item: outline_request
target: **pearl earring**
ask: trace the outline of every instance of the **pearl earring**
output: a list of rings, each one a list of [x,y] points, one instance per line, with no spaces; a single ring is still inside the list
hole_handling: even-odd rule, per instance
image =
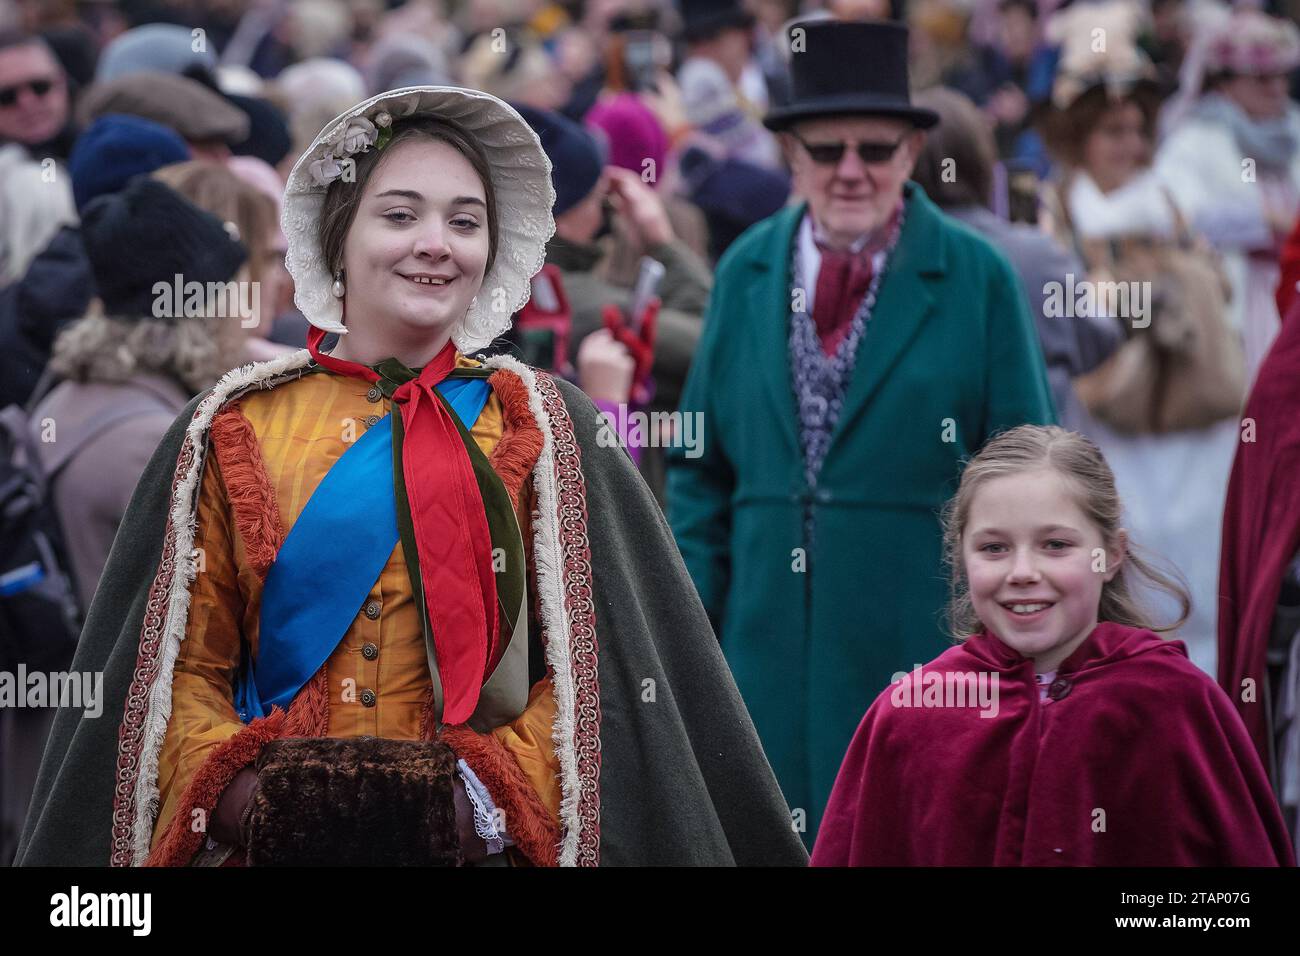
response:
[[[332,287],[332,292],[333,296],[340,299],[344,297],[345,293],[345,285],[343,281],[343,273],[340,269],[335,275]]]

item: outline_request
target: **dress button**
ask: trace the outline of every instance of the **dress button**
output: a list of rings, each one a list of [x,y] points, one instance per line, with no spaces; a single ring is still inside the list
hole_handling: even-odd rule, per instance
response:
[[[379,602],[371,600],[367,602],[364,608],[364,613],[367,618],[374,620],[380,616],[381,610]]]
[[[383,394],[378,385],[373,385],[367,390],[366,397],[368,401],[373,403],[378,402],[381,400]]]
[[[362,648],[362,655],[368,660],[373,660],[377,658],[379,650],[376,644],[372,642],[366,642]]]
[[[371,415],[364,418],[364,423],[367,428],[372,427],[380,420],[379,416]]]
[[[1068,696],[1072,688],[1072,683],[1068,680],[1059,676],[1049,685],[1048,692],[1048,697],[1054,701],[1058,701]]]
[[[371,707],[375,706],[377,698],[375,692],[370,689],[364,689],[360,696],[361,703],[366,707]]]

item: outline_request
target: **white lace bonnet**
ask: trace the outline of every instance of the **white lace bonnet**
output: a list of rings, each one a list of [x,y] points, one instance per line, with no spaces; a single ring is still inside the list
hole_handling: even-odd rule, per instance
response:
[[[295,283],[294,302],[311,324],[328,332],[344,333],[342,301],[332,294],[333,279],[320,246],[319,223],[329,182],[343,174],[341,160],[368,150],[386,134],[393,121],[420,112],[453,120],[479,140],[490,167],[498,214],[497,256],[462,324],[451,338],[464,355],[483,348],[509,328],[512,315],[529,300],[531,280],[545,261],[545,247],[555,228],[552,210],[555,198],[550,162],[533,130],[509,104],[487,93],[455,87],[425,86],[389,91],[366,100],[329,122],[294,166],[287,182],[281,222],[287,241],[286,266]]]

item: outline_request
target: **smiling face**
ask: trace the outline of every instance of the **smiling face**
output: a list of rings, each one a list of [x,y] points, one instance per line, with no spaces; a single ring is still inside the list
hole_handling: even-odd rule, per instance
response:
[[[392,144],[368,179],[343,245],[342,265],[345,285],[344,322],[349,331],[333,354],[369,364],[394,355],[411,367],[421,366],[440,351],[465,316],[484,279],[491,246],[485,186],[468,160],[454,147],[442,141],[419,138]]]
[[[1039,672],[1055,670],[1095,629],[1103,585],[1114,578],[1122,561],[1125,533],[1121,530],[1113,547],[1108,548],[1099,529],[1080,508],[1069,486],[1057,471],[1043,468],[988,479],[978,487],[972,499],[961,550],[971,600],[978,618],[990,631],[1023,656],[1034,659]]]
[[[914,167],[924,141],[924,134],[902,120],[883,117],[854,116],[809,119],[796,124],[790,134],[781,137],[793,175],[795,191],[807,199],[814,218],[835,248],[847,248],[863,234],[877,230],[888,220]],[[901,142],[888,160],[876,163],[864,163],[856,150],[857,143],[894,144]],[[799,139],[811,146],[840,143],[849,144],[837,163],[816,163]]]

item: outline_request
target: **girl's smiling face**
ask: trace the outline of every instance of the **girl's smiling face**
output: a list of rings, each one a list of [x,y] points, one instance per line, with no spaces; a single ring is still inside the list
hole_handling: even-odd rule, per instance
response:
[[[349,352],[383,341],[372,359],[376,361],[390,354],[409,355],[420,365],[438,351],[467,312],[482,283],[489,254],[490,236],[484,185],[467,159],[455,147],[441,141],[419,140],[395,144],[367,182],[342,251],[346,286],[345,321],[350,331],[341,344]]]
[[[1035,659],[1038,672],[1055,670],[1095,629],[1103,585],[1115,577],[1124,554],[1125,533],[1122,529],[1109,549],[1098,527],[1085,515],[1066,481],[1056,470],[1042,468],[988,479],[973,495],[962,541],[962,558],[974,610],[985,627],[1024,657]]]

